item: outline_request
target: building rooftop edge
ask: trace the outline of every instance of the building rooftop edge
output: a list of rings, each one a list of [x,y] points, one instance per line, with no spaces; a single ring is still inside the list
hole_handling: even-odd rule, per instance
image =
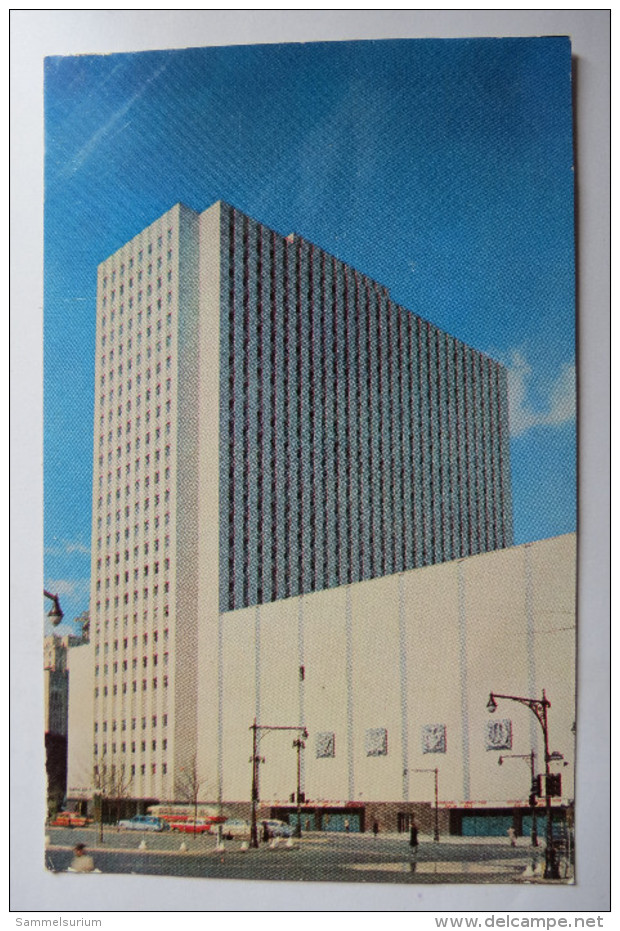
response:
[[[273,602],[260,602],[233,609],[221,611],[221,615],[236,614],[242,611],[253,610],[258,607],[264,608],[274,604],[293,601],[339,590],[345,590],[352,585],[356,586],[368,584],[376,584],[387,579],[394,579],[402,575],[432,570],[436,571],[446,567],[481,559],[526,549],[529,547],[565,540],[572,537],[576,539],[578,531],[570,531],[565,533],[556,535],[538,540],[525,542],[452,559],[434,563],[424,566],[419,566],[351,582],[301,593],[284,598],[280,598]]]
[[[390,288],[354,266],[346,260],[337,256],[322,246],[296,232],[291,232],[285,235],[276,230],[220,197],[211,203],[203,210],[196,210],[181,201],[177,201],[168,209],[154,219],[100,262],[97,266],[98,270],[148,229],[155,225],[174,210],[179,208],[190,213],[198,218],[217,206],[223,207],[236,212],[274,233],[289,243],[297,240],[321,250],[324,254],[334,259],[358,275],[377,286],[394,307],[403,312],[411,314],[416,318],[448,336],[462,346],[473,350],[480,355],[488,359],[502,370],[506,370],[506,365],[487,353],[435,324],[431,320],[394,299],[391,295]]]

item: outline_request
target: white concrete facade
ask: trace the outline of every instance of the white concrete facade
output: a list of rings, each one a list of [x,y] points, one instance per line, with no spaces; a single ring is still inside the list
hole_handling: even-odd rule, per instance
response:
[[[433,776],[414,770],[439,768],[439,798],[441,807],[507,808],[525,804],[530,785],[528,761],[513,760],[498,768],[499,755],[537,753],[537,772],[544,771],[542,730],[533,713],[518,703],[502,700],[492,719],[486,708],[490,691],[540,699],[544,688],[550,702],[549,721],[551,750],[558,750],[570,765],[562,768],[564,802],[573,797],[575,694],[575,535],[568,535],[227,614],[222,617],[222,715],[219,777],[225,801],[249,798],[252,719],[268,725],[305,725],[309,733],[304,758],[303,789],[310,804],[344,800],[348,803],[432,801]],[[289,735],[273,732],[262,738],[260,751],[267,759],[260,769],[260,798],[274,805],[286,804],[295,787],[295,756]],[[501,750],[487,749],[487,726],[498,721],[511,721],[512,745]],[[200,759],[208,782],[217,785],[213,752]],[[332,735],[331,755],[324,755],[327,734]],[[385,731],[386,746],[379,745]]]
[[[562,804],[574,798],[575,644],[576,536],[569,535],[220,615],[214,651],[198,682],[199,735],[197,765],[204,801],[249,804],[251,780],[251,724],[307,727],[308,736],[303,754],[302,785],[309,811],[316,806],[384,806],[392,811],[386,823],[395,829],[395,812],[414,803],[433,803],[433,768],[438,767],[440,809],[480,810],[525,808],[530,783],[527,759],[509,759],[499,768],[499,756],[536,754],[536,772],[544,771],[542,730],[532,712],[516,702],[498,700],[498,712],[491,718],[485,708],[490,692],[540,699],[543,690],[551,704],[549,712],[550,749],[561,753],[566,764],[551,767],[563,776]],[[69,793],[79,797],[80,777],[87,781],[89,708],[82,698],[92,693],[93,676],[87,646],[71,650]],[[296,785],[296,757],[290,732],[270,732],[261,737],[260,797],[263,805],[287,807]],[[488,726],[500,721],[512,738],[503,749],[489,749]]]
[[[77,800],[91,799],[93,795],[93,754],[92,739],[94,719],[94,644],[90,642],[80,646],[72,648],[68,655],[69,686],[67,786],[67,798]]]
[[[90,735],[93,765],[124,765],[130,769],[136,797],[171,796],[174,768],[196,742],[197,598],[197,496],[198,348],[195,336],[198,323],[198,215],[179,204],[99,266],[98,297],[91,594],[94,659],[94,715]]]
[[[130,796],[141,801],[175,799],[178,772],[197,766],[204,801],[248,802],[250,790],[250,723],[303,725],[310,731],[302,766],[307,798],[361,804],[368,800],[391,803],[430,799],[428,776],[414,777],[412,770],[439,767],[441,800],[454,805],[522,798],[527,781],[518,763],[499,772],[506,784],[498,787],[481,743],[486,719],[480,690],[534,695],[545,687],[552,703],[552,735],[560,713],[574,721],[574,536],[393,573],[383,562],[384,577],[337,584],[284,599],[281,579],[268,597],[257,581],[268,579],[268,540],[259,517],[277,497],[263,474],[261,506],[253,499],[255,446],[267,457],[270,417],[251,417],[254,395],[270,384],[265,352],[258,366],[258,343],[236,324],[225,339],[222,331],[238,311],[247,323],[258,280],[267,306],[267,279],[271,280],[272,339],[282,339],[276,309],[283,300],[277,261],[315,247],[259,230],[262,246],[253,250],[258,225],[219,202],[200,214],[178,204],[99,266],[98,283],[91,588],[91,644],[72,651],[69,726],[69,796],[85,797],[92,788],[94,766],[120,766],[131,775]],[[482,470],[461,466],[469,489],[488,478],[506,513],[502,540],[511,539],[506,431],[488,404],[479,418],[472,405],[463,409]],[[264,737],[270,763],[261,768],[261,797],[280,804],[294,791],[295,758],[287,738]],[[518,706],[501,711],[513,723],[514,753],[541,752],[534,716]],[[460,421],[459,410],[437,355],[437,396],[446,399],[445,424]],[[254,568],[243,584],[268,602],[224,611],[251,563]],[[293,535],[303,556],[314,513],[306,491],[295,496],[305,519],[303,534]],[[305,362],[294,353],[287,364],[301,397],[307,383]],[[557,597],[567,620],[563,634],[551,626],[553,610],[547,596]],[[291,523],[278,505],[268,538]],[[438,531],[442,485],[433,485],[432,508]],[[435,455],[429,417],[425,418],[430,475]],[[563,658],[564,685],[551,664],[550,649]],[[274,488],[289,487],[287,476],[272,469]],[[256,257],[265,262],[273,236],[273,260],[269,277]],[[450,491],[465,515],[465,486]],[[302,443],[294,458],[300,474],[307,472]],[[387,510],[378,522],[386,539],[392,526]],[[435,739],[435,753],[420,750],[423,727],[428,746]],[[275,365],[278,405],[286,394]],[[249,378],[249,363],[262,373],[256,387]],[[443,460],[435,462],[435,476],[448,476]],[[494,431],[504,439],[483,451]],[[357,273],[338,270],[353,287]],[[478,373],[477,353],[463,346]],[[486,514],[487,546],[495,539]],[[236,241],[244,262],[231,260]],[[289,425],[278,421],[278,444]],[[286,533],[275,548],[287,552]],[[469,382],[459,367],[465,398]],[[398,479],[404,493],[404,463]]]

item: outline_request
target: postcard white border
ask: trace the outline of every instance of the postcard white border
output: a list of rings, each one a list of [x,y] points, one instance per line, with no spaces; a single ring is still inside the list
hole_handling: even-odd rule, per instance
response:
[[[609,12],[572,10],[293,11],[15,10],[11,13],[12,184],[11,240],[12,574],[11,580],[12,796],[12,911],[194,910],[199,911],[470,911],[571,910],[605,912],[608,906],[609,825],[604,804],[609,797],[609,699],[608,682],[609,609],[608,379],[609,341]],[[379,38],[556,35],[571,35],[577,66],[578,243],[580,504],[578,789],[577,793],[578,883],[574,888],[473,886],[247,883],[130,876],[81,877],[79,883],[40,869],[43,786],[41,639],[42,521],[42,144],[43,140],[42,67],[43,56],[215,45]]]

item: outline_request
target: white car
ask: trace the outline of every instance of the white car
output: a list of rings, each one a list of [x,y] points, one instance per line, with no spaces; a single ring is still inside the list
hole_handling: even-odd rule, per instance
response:
[[[251,831],[251,825],[249,821],[241,819],[229,819],[222,824],[222,836],[227,839],[238,838],[249,838]]]
[[[269,838],[284,837],[288,838],[293,836],[293,828],[283,821],[274,819],[265,819],[260,822],[260,826],[264,831],[266,828]]]
[[[118,822],[118,829],[122,831],[125,830],[138,830],[159,832],[169,830],[169,826],[164,820],[157,817],[145,815],[137,815],[130,819],[122,820]]]

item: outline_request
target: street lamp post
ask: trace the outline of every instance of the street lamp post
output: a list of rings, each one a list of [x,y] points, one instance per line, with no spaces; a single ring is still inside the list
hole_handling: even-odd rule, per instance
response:
[[[532,816],[531,841],[531,846],[538,846],[537,824],[536,815],[535,782],[535,751],[533,750],[528,754],[523,755],[519,754],[513,754],[503,755],[499,757],[498,764],[502,766],[504,759],[514,758],[528,760],[530,761],[531,779],[530,797],[529,798]]]
[[[301,765],[300,754],[305,745],[304,741],[309,736],[305,726],[280,726],[258,725],[255,718],[253,723],[250,727],[253,733],[252,754],[250,761],[252,765],[251,814],[250,848],[258,848],[257,807],[259,799],[259,773],[258,768],[260,764],[265,762],[264,757],[260,757],[257,752],[258,746],[258,731],[299,731],[300,737],[292,744],[297,750],[297,815],[298,813],[296,836],[301,837],[301,818],[300,814],[301,796]]]
[[[259,796],[259,778],[258,767],[261,762],[264,762],[264,758],[259,758],[257,754],[257,734],[258,726],[255,719],[250,729],[253,731],[253,741],[251,762],[252,766],[251,808],[251,823],[250,846],[256,849],[259,845],[258,841],[257,820],[257,804]]]
[[[559,872],[553,848],[553,837],[550,786],[550,771],[549,762],[553,758],[549,751],[548,712],[550,704],[543,689],[542,699],[534,699],[491,692],[487,706],[488,713],[494,713],[497,708],[496,698],[514,701],[524,705],[534,713],[542,728],[544,741],[545,777],[546,818],[546,842],[544,878],[549,879],[559,878]]]
[[[438,843],[440,839],[439,828],[438,792],[438,768],[430,769],[411,769],[410,772],[425,773],[434,773],[434,795],[435,799],[434,814],[434,841]]]

